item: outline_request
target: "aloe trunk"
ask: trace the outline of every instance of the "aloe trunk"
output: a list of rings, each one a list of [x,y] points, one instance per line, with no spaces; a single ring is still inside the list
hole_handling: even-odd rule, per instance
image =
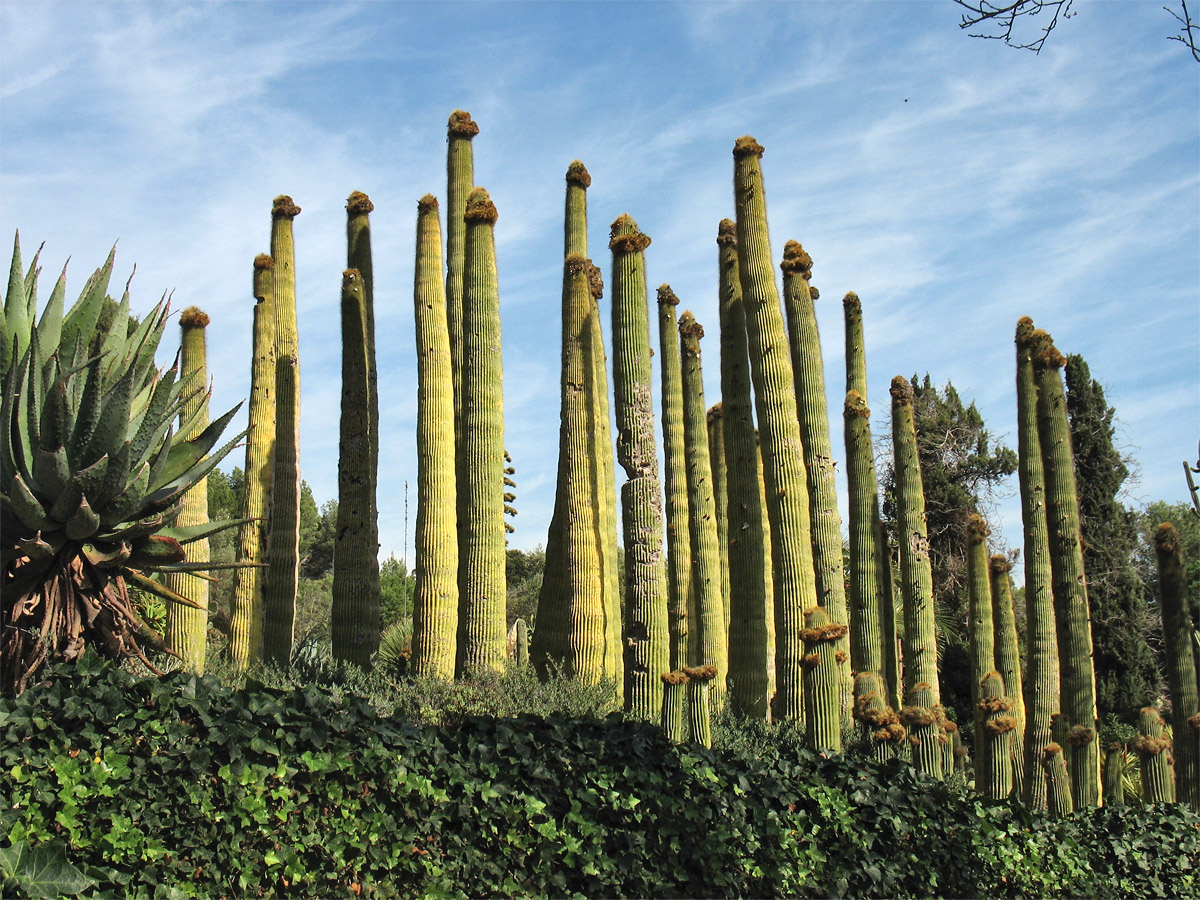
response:
[[[662,496],[660,487],[654,417],[648,294],[643,251],[651,240],[639,231],[632,218],[623,214],[611,227],[613,375],[617,430],[617,458],[627,478],[621,489],[626,591],[623,626],[624,668],[624,704],[627,712],[638,719],[654,720],[663,708],[663,675],[670,667],[667,619],[667,574],[663,543]]]
[[[238,515],[244,520],[238,529],[235,546],[237,558],[254,563],[265,563],[268,545],[271,486],[274,472],[275,404],[274,397],[275,377],[273,260],[268,254],[260,254],[254,261],[253,293],[256,303],[253,315],[251,384],[248,405],[249,434],[246,442],[245,471],[246,489]],[[263,570],[256,565],[234,569],[230,633],[230,656],[236,668],[243,670],[262,657],[263,631]]]
[[[913,763],[917,771],[940,780],[944,779],[943,744],[944,736],[939,728],[935,708],[935,694],[931,684],[917,682],[908,691],[909,703],[899,711],[898,718],[907,731],[912,751]]]
[[[457,665],[460,674],[503,669],[506,656],[505,530],[503,489],[504,447],[501,335],[494,235],[497,210],[484,188],[471,191],[464,215],[466,226],[463,290],[462,451],[456,455],[456,473],[459,496],[459,631]]]
[[[907,735],[906,729],[901,725],[897,714],[886,698],[887,689],[884,681],[877,673],[866,671],[856,674],[854,685],[854,717],[865,735],[871,742],[872,758],[879,762],[885,762],[897,755],[901,743]]]
[[[373,276],[369,215],[374,207],[368,196],[361,191],[353,191],[347,201],[347,268],[359,271],[363,286],[365,310],[365,329],[368,351],[368,400],[367,404],[370,456],[367,472],[371,480],[369,496],[371,509],[368,522],[375,545],[379,544],[378,518],[379,407],[378,402],[378,379],[376,355]]]
[[[447,177],[446,290],[447,324],[450,341],[453,377],[454,403],[454,426],[456,438],[456,452],[461,455],[463,390],[462,380],[464,327],[463,306],[466,225],[464,219],[468,198],[474,186],[472,138],[479,132],[478,126],[466,111],[456,110],[450,115],[448,123]]]
[[[692,584],[691,544],[689,534],[688,492],[684,434],[682,373],[675,308],[680,301],[668,285],[664,284],[657,289],[660,359],[660,374],[662,385],[662,419],[667,550],[669,658],[672,671],[679,670],[689,662],[688,654]]]
[[[1017,727],[1016,717],[1012,713],[1013,701],[1009,699],[1003,678],[999,672],[991,671],[984,676],[979,687],[978,714],[977,721],[984,738],[982,753],[977,756],[977,789],[986,796],[995,799],[1004,799],[1012,794],[1014,785],[1013,776],[1014,760],[1011,753],[1010,735]]]
[[[690,312],[685,312],[679,319],[680,350],[681,354],[686,464],[692,568],[692,588],[694,600],[694,617],[691,630],[690,655],[694,665],[715,668],[715,682],[699,694],[711,693],[716,699],[724,696],[728,667],[727,638],[721,590],[720,546],[718,537],[708,441],[706,409],[703,387],[700,342],[705,332]],[[698,695],[694,691],[689,697],[693,699]]]
[[[967,521],[967,551],[969,618],[969,645],[971,665],[971,699],[974,712],[973,753],[978,768],[984,761],[990,742],[983,728],[985,713],[980,706],[983,681],[995,668],[993,605],[989,575],[987,537],[990,532],[982,517],[973,513]]]
[[[809,496],[791,362],[770,249],[760,157],[764,149],[748,135],[735,142],[735,201],[740,280],[746,312],[749,351],[762,450],[772,552],[776,633],[776,663],[777,689],[774,711],[778,718],[799,720],[802,716],[803,613],[817,604],[809,511]]]
[[[1084,570],[1073,454],[1063,386],[1059,370],[1066,362],[1045,332],[1037,332],[1030,338],[1034,343],[1033,359],[1038,391],[1037,417],[1046,486],[1048,530],[1061,675],[1062,711],[1071,722],[1068,758],[1075,809],[1100,805],[1099,757],[1100,747],[1097,730],[1096,693],[1089,604]]]
[[[842,748],[841,734],[842,714],[840,666],[846,653],[837,649],[837,645],[846,635],[848,628],[843,624],[830,622],[827,608],[814,607],[806,613],[806,626],[802,634],[806,651],[804,662],[804,685],[806,739],[810,749],[840,753]]]
[[[205,666],[209,597],[209,581],[191,573],[172,573],[164,575],[164,582],[168,588],[194,602],[199,608],[188,607],[177,603],[167,603],[166,644],[177,655],[188,671],[203,675]],[[209,425],[206,354],[206,327],[210,321],[209,316],[196,307],[188,307],[181,314],[180,378],[189,380],[190,399],[180,408],[179,420],[181,424],[190,420],[194,422],[188,433],[179,433],[179,439],[193,439]],[[175,523],[180,527],[200,525],[208,522],[207,478],[202,478],[184,496],[182,509]],[[209,542],[206,537],[188,544],[188,558],[197,561],[209,560]]]
[[[761,479],[761,461],[754,424],[745,312],[739,276],[736,226],[732,220],[722,219],[718,231],[721,390],[724,462],[726,477],[726,539],[723,545],[728,562],[729,590],[727,594],[730,698],[734,711],[760,720],[769,717],[768,600],[770,577],[766,555],[765,515]]]
[[[417,423],[418,470],[418,504],[415,539],[417,553],[413,605],[412,663],[414,674],[448,680],[454,678],[458,616],[458,548],[456,526],[456,495],[453,382],[442,270],[441,237],[437,199],[427,194],[418,204],[417,241],[414,296],[418,372]]]
[[[707,411],[707,427],[710,457],[710,468],[714,495],[721,577],[721,591],[723,599],[724,629],[728,635],[730,619],[729,599],[730,591],[730,573],[728,561],[728,523],[727,518],[728,496],[725,454],[722,402],[718,401]]]
[[[272,212],[271,255],[274,261],[275,369],[275,438],[268,563],[264,586],[263,656],[268,660],[281,664],[289,662],[294,636],[295,610],[299,571],[299,523],[300,485],[299,452],[300,396],[293,220],[301,211],[288,196],[281,195],[275,199]]]
[[[1170,522],[1158,526],[1155,539],[1163,630],[1166,645],[1165,662],[1167,684],[1172,706],[1172,725],[1179,801],[1190,804],[1195,810],[1200,810],[1200,702],[1197,684],[1194,631],[1189,612],[1180,534]]]
[[[1133,746],[1140,760],[1142,799],[1147,803],[1175,803],[1175,775],[1171,751],[1172,740],[1163,734],[1165,724],[1159,712],[1154,707],[1146,707],[1140,711],[1138,723],[1139,738]]]
[[[1027,718],[1023,746],[1026,806],[1036,810],[1047,809],[1046,784],[1042,768],[1042,750],[1051,740],[1051,720],[1060,710],[1060,676],[1045,503],[1046,496],[1041,447],[1037,426],[1037,395],[1030,339],[1034,331],[1032,321],[1024,316],[1018,323],[1016,333],[1016,368],[1017,424],[1019,461],[1018,470],[1024,530],[1024,561],[1026,617],[1026,675],[1024,684]]]
[[[1023,762],[1023,743],[1026,720],[1018,639],[1010,576],[1012,565],[1005,556],[997,554],[989,559],[989,572],[993,602],[994,639],[996,669],[1004,680],[1006,696],[1011,700],[1015,727],[1008,735],[1009,752],[1013,758],[1013,788],[1016,796],[1024,797],[1025,777]]]

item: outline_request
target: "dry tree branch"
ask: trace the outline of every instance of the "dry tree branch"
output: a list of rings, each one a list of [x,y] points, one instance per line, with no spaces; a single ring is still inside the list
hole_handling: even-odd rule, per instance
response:
[[[961,19],[960,28],[967,29],[985,24],[994,29],[994,33],[971,33],[970,36],[987,39],[1002,40],[1008,45],[1020,49],[1027,49],[1039,54],[1047,37],[1061,19],[1071,18],[1075,13],[1071,10],[1074,0],[1018,0],[1012,3],[994,3],[987,0],[954,0],[957,4],[966,10]],[[1027,42],[1021,42],[1014,37],[1014,29],[1018,18],[1022,16],[1034,16],[1049,10],[1053,15],[1037,39]]]
[[[1167,6],[1162,7],[1167,12],[1181,24],[1180,34],[1169,35],[1168,40],[1174,40],[1184,44],[1189,50],[1195,61],[1200,62],[1200,49],[1197,45],[1198,32],[1200,32],[1200,26],[1191,20],[1186,0],[1180,0],[1182,15]]]

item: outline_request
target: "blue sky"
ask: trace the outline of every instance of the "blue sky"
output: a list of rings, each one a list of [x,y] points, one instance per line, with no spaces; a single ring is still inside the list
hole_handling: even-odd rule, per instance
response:
[[[20,230],[27,256],[44,240],[43,279],[51,281],[68,256],[71,298],[117,239],[117,283],[136,265],[134,308],[144,312],[168,289],[177,310],[194,303],[208,312],[215,409],[227,409],[249,392],[252,257],[268,248],[271,198],[286,192],[304,209],[295,225],[302,381],[302,470],[320,502],[336,496],[340,347],[338,306],[347,194],[362,189],[372,197],[381,411],[381,553],[405,556],[405,481],[409,484],[408,538],[416,522],[416,374],[412,304],[416,202],[425,192],[445,196],[445,123],[452,109],[468,109],[482,129],[474,142],[477,183],[488,188],[501,214],[496,231],[503,328],[507,446],[518,472],[516,548],[543,544],[553,502],[557,448],[563,173],[575,157],[590,168],[590,254],[609,273],[608,227],[624,211],[654,240],[646,255],[650,288],[667,281],[710,332],[705,360],[708,402],[718,399],[715,227],[733,211],[731,147],[748,133],[761,142],[773,254],[797,238],[813,256],[835,449],[840,446],[844,378],[840,297],[850,289],[862,296],[874,429],[884,429],[890,377],[926,373],[976,402],[992,430],[1015,447],[1012,334],[1018,317],[1028,313],[1065,351],[1083,354],[1119,416],[1119,442],[1138,464],[1128,502],[1187,499],[1181,460],[1196,458],[1200,414],[1200,70],[1181,45],[1166,39],[1176,26],[1159,2],[1079,2],[1037,55],[966,36],[951,1],[858,3],[270,3],[62,2],[7,0],[0,13],[0,236]],[[991,518],[998,545],[1018,546],[1021,538],[1014,483]]]

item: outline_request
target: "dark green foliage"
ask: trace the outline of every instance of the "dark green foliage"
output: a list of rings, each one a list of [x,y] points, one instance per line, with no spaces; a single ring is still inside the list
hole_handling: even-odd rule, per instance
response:
[[[380,596],[381,626],[385,629],[398,622],[409,621],[410,627],[413,616],[413,600],[415,581],[404,560],[399,560],[393,555],[380,564]]]
[[[507,626],[511,627],[517,618],[523,618],[531,628],[535,626],[537,602],[546,563],[544,550],[540,545],[533,550],[525,551],[510,548],[506,550],[507,614]]]
[[[300,555],[301,561],[301,576],[308,579],[318,579],[332,572],[337,531],[336,525],[337,519],[338,503],[336,499],[329,500],[321,505],[319,513],[314,520],[313,515],[316,508],[315,500],[311,505],[305,503],[303,499],[307,485],[302,482]]]
[[[1159,601],[1158,569],[1155,550],[1155,534],[1160,524],[1169,522],[1175,525],[1180,534],[1184,565],[1185,594],[1191,603],[1190,612],[1194,628],[1200,629],[1200,519],[1189,502],[1174,502],[1154,501],[1135,513],[1135,522],[1138,534],[1138,544],[1135,553],[1135,566],[1143,583],[1147,605],[1155,609]],[[1150,617],[1157,619],[1158,615],[1155,610]]]
[[[1091,378],[1087,364],[1079,355],[1070,355],[1066,363],[1067,408],[1074,454],[1085,572],[1087,576],[1097,690],[1097,711],[1102,720],[1111,714],[1131,723],[1137,720],[1138,711],[1157,697],[1160,681],[1155,655],[1146,636],[1152,632],[1142,583],[1133,564],[1138,538],[1134,515],[1116,497],[1130,473],[1113,443],[1115,410],[1107,405],[1102,386]]]

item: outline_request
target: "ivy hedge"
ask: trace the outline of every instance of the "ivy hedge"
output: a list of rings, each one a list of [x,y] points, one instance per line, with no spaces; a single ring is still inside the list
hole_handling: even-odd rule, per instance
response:
[[[1104,808],[1057,820],[926,780],[900,761],[884,765],[785,746],[752,754],[670,744],[656,727],[620,719],[472,718],[441,728],[379,715],[367,700],[322,688],[235,690],[184,674],[142,679],[91,656],[15,698],[0,698],[1,770],[0,863],[5,895],[204,897],[698,897],[849,896],[858,897],[1183,896],[1200,894],[1200,816],[1183,806]]]

